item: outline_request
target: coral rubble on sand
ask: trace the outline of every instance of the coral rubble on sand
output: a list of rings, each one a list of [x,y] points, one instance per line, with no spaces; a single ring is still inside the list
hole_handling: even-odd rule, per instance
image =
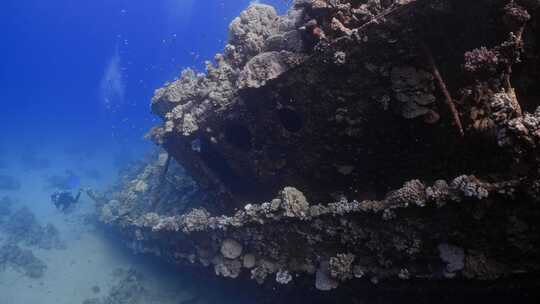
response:
[[[148,303],[148,293],[142,285],[141,280],[142,278],[140,274],[133,270],[130,270],[126,272],[122,272],[122,276],[118,282],[111,289],[111,290],[107,296],[102,298],[94,298],[85,300],[82,304],[120,304],[124,303],[128,304]]]
[[[31,250],[26,249],[22,249],[16,245],[5,245],[0,248],[0,271],[2,271],[4,267],[9,266],[13,267],[16,270],[21,272],[27,276],[31,278],[41,278],[47,268],[46,264],[42,261],[36,257],[34,255]]]
[[[38,222],[35,215],[26,207],[13,211],[13,201],[8,197],[0,198],[0,273],[8,266],[32,278],[42,278],[48,266],[34,254],[31,249],[43,249],[48,250],[65,248],[65,244],[60,238],[58,231],[54,225],[50,224],[43,226]]]
[[[190,299],[195,299],[192,297],[186,299],[186,295],[172,294],[158,294],[146,286],[148,282],[146,278],[140,273],[133,269],[123,270],[125,269],[118,269],[114,272],[117,276],[116,281],[107,294],[101,297],[97,297],[84,300],[81,304],[143,304],[152,303],[169,304],[188,303]],[[99,293],[100,288],[94,285],[93,289],[94,293]]]
[[[38,222],[35,216],[28,208],[24,207],[10,214],[9,219],[4,224],[0,226],[4,232],[8,235],[8,242],[13,243],[22,243],[27,246],[32,246],[43,249],[63,249],[65,246],[64,242],[60,239],[58,230],[54,225],[50,224],[43,226]]]
[[[247,277],[261,283],[285,285],[308,281],[319,290],[330,290],[363,278],[375,283],[388,280],[468,278],[474,280],[511,279],[519,273],[533,275],[540,271],[540,154],[540,98],[537,89],[540,84],[540,33],[537,1],[482,1],[419,0],[403,1],[297,0],[285,16],[278,16],[270,6],[253,4],[230,24],[229,43],[202,75],[187,69],[178,80],[156,91],[151,109],[164,120],[148,135],[168,153],[150,159],[126,173],[118,186],[105,195],[91,193],[97,202],[101,220],[121,231],[134,251],[154,254],[174,263],[196,263],[212,268],[217,275],[230,278]]]

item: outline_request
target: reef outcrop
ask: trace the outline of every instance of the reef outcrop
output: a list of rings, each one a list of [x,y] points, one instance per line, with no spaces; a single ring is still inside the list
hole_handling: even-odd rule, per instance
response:
[[[47,269],[47,264],[39,258],[35,256],[32,250],[37,249],[49,250],[54,249],[65,249],[65,244],[61,239],[58,231],[54,225],[48,224],[44,226],[39,223],[34,214],[26,206],[13,211],[16,201],[8,197],[4,197],[0,199],[0,274],[8,267],[9,267],[31,278],[37,279],[43,277]]]
[[[59,232],[55,226],[51,224],[41,225],[37,220],[35,215],[27,208],[23,207],[9,214],[9,218],[3,224],[0,220],[0,227],[7,237],[7,242],[13,244],[17,244],[21,243],[25,245],[47,250],[56,249],[64,249],[66,245],[60,238]]]
[[[36,257],[34,255],[32,251],[27,249],[23,249],[16,245],[11,244],[7,244],[0,247],[0,272],[2,272],[5,267],[9,266],[29,277],[35,279],[43,277],[44,274],[48,266],[42,261]]]
[[[229,25],[229,43],[202,75],[186,69],[180,79],[157,90],[152,102],[152,111],[163,119],[163,124],[152,129],[148,136],[165,150],[132,168],[108,194],[90,193],[97,202],[101,220],[122,232],[129,246],[138,252],[151,253],[175,263],[197,263],[213,269],[217,275],[231,278],[248,277],[262,284],[302,286],[307,281],[320,290],[328,291],[367,278],[372,284],[387,280],[491,280],[539,274],[540,268],[540,173],[539,169],[540,121],[540,38],[538,1],[466,0],[402,1],[297,0],[286,15],[278,16],[270,6],[253,4]]]

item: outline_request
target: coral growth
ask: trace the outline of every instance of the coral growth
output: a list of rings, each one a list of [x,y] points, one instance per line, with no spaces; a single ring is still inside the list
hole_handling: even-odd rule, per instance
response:
[[[35,257],[31,250],[23,249],[16,245],[8,245],[0,246],[0,273],[5,267],[10,266],[16,270],[21,272],[25,275],[31,278],[41,278],[44,274],[47,268],[46,264],[39,259]]]
[[[51,224],[43,226],[38,222],[35,216],[28,208],[24,207],[13,211],[14,201],[8,197],[5,197],[0,200],[0,230],[2,235],[0,237],[0,274],[6,267],[10,267],[18,271],[31,278],[37,279],[42,277],[47,269],[46,263],[34,255],[33,249],[41,249],[48,250],[65,248],[65,244],[60,238],[59,233],[55,226]]]
[[[187,69],[178,80],[156,91],[151,110],[164,120],[148,135],[169,154],[147,159],[142,165],[134,166],[106,196],[90,192],[97,202],[101,220],[123,232],[127,245],[135,251],[154,254],[173,263],[199,264],[211,268],[216,275],[231,278],[250,278],[261,284],[300,286],[306,282],[325,292],[364,279],[380,284],[388,280],[469,278],[474,280],[515,279],[515,269],[531,275],[540,271],[538,204],[540,196],[539,162],[540,122],[540,100],[524,88],[538,86],[538,44],[533,1],[355,1],[297,0],[287,14],[279,17],[271,7],[254,3],[231,23],[228,44],[203,75]]]
[[[44,249],[61,249],[65,247],[64,242],[60,239],[58,231],[54,225],[50,224],[43,226],[39,224],[34,214],[27,208],[24,207],[10,214],[10,217],[4,224],[0,225],[3,231],[7,234],[9,243],[22,243],[27,246],[32,246]]]

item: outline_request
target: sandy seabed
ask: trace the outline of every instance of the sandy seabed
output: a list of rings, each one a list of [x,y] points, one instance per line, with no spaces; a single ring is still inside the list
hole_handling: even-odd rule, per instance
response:
[[[5,167],[0,169],[0,174],[13,176],[21,182],[20,190],[4,191],[0,189],[0,197],[8,197],[15,201],[12,210],[26,206],[35,214],[38,221],[43,225],[51,222],[59,231],[61,240],[65,242],[67,248],[46,250],[30,247],[35,256],[47,264],[47,269],[42,277],[37,279],[31,278],[8,266],[0,270],[0,304],[76,304],[92,298],[105,298],[112,287],[119,282],[118,271],[136,271],[144,279],[141,284],[153,294],[161,296],[153,303],[180,303],[194,297],[193,292],[183,287],[189,279],[180,275],[174,270],[156,266],[146,258],[134,256],[120,244],[107,235],[107,231],[84,222],[93,211],[93,205],[89,198],[83,196],[76,209],[68,214],[64,214],[55,209],[50,200],[50,195],[54,190],[47,187],[47,176],[66,174],[66,169],[77,173],[91,170],[99,172],[99,178],[81,176],[81,186],[102,189],[114,182],[118,172],[110,153],[98,152],[91,156],[77,155],[67,155],[65,151],[41,151],[40,157],[48,160],[50,164],[47,168],[33,169],[24,168],[17,152],[7,153],[3,151],[2,156]],[[0,245],[5,237],[0,230]]]

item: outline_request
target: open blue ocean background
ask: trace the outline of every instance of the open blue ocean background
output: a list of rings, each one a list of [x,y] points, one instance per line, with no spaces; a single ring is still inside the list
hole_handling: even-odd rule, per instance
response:
[[[1,104],[0,121],[1,131],[0,146],[11,146],[21,143],[41,145],[61,141],[82,141],[99,144],[103,148],[103,142],[114,142],[131,146],[145,145],[140,138],[155,123],[149,107],[154,90],[178,76],[183,68],[194,67],[203,72],[205,60],[212,59],[215,53],[221,51],[226,42],[228,23],[251,3],[246,0],[225,1],[221,0],[106,0],[84,1],[60,0],[4,0],[0,10],[0,32],[2,39],[0,50],[0,100]],[[263,1],[283,12],[289,4],[286,0]]]

